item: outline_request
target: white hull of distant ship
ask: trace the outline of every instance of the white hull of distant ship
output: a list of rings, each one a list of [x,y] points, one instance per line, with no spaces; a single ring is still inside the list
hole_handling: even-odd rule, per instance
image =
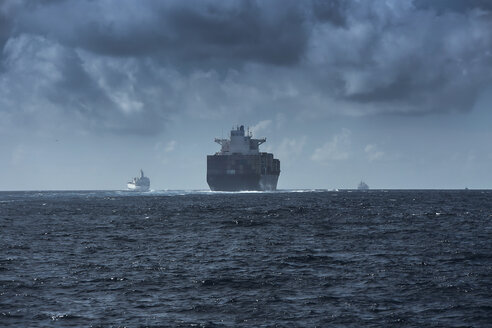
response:
[[[274,158],[273,154],[264,152],[259,152],[259,146],[267,140],[265,139],[252,139],[252,134],[248,132],[245,136],[244,126],[241,126],[231,131],[230,139],[215,139],[215,141],[221,145],[221,151],[213,155],[207,156],[207,182],[211,190],[216,191],[265,191],[276,190],[280,171],[280,161]]]
[[[144,174],[142,170],[140,170],[141,175],[138,177],[133,178],[132,181],[128,182],[127,185],[128,190],[133,191],[142,191],[140,192],[148,191],[150,188],[150,180],[149,178],[144,176]]]
[[[130,182],[126,184],[129,191],[137,191],[142,192],[149,191],[150,187],[148,186],[138,186]]]

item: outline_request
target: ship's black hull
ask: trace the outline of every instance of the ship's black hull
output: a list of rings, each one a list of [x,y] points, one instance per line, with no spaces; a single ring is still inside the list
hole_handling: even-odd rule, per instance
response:
[[[273,155],[268,153],[261,153],[257,155],[243,155],[239,154],[227,155],[213,155],[207,156],[207,182],[211,190],[216,191],[267,191],[276,190],[280,171],[280,164],[279,160],[273,158]]]
[[[269,191],[276,190],[277,187],[278,175],[229,175],[207,175],[207,182],[209,186],[212,191]]]

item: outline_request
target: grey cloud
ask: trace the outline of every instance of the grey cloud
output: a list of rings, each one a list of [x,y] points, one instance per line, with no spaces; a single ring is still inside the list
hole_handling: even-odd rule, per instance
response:
[[[84,48],[95,53],[112,56],[150,56],[163,62],[191,64],[196,63],[198,67],[219,67],[224,65],[238,65],[247,60],[279,65],[288,65],[298,62],[305,49],[308,37],[308,32],[304,23],[306,18],[300,5],[293,1],[274,1],[267,4],[261,4],[254,1],[240,0],[225,3],[214,1],[178,1],[172,2],[148,1],[137,7],[135,1],[101,2],[65,1],[58,6],[51,4],[29,9],[19,17],[17,32],[26,31],[30,33],[48,35],[67,45]],[[118,6],[118,11],[114,11],[114,6]]]
[[[346,21],[349,2],[345,0],[336,0],[330,1],[318,0],[314,0],[312,4],[312,10],[314,18],[320,21],[325,22],[329,22],[337,26],[346,26],[347,21]]]
[[[5,44],[10,36],[12,32],[13,24],[12,17],[12,13],[13,9],[9,6],[6,5],[6,3],[2,3],[4,4],[0,4],[0,51],[2,50]]]
[[[0,11],[0,49],[2,49],[4,45],[10,34],[10,30],[11,28],[10,23],[8,19],[5,14]]]
[[[419,113],[454,110],[470,110],[479,92],[490,82],[492,38],[492,21],[489,16],[468,12],[458,15],[435,16],[432,12],[418,10],[401,2],[395,2],[396,6],[392,7],[385,5],[378,7],[371,4],[371,8],[364,8],[354,16],[349,16],[350,22],[344,30],[323,27],[314,40],[321,44],[322,40],[328,40],[326,47],[312,47],[312,58],[323,58],[315,63],[321,67],[327,67],[326,74],[327,84],[337,90],[331,95],[354,104],[370,104],[380,107],[380,112],[402,112]]]
[[[4,49],[6,70],[0,77],[0,109],[10,117],[11,123],[23,125],[30,128],[43,127],[56,130],[61,129],[68,130],[82,126],[91,130],[101,132],[145,134],[156,134],[165,122],[165,117],[145,98],[143,89],[134,86],[132,82],[121,83],[128,80],[125,70],[125,65],[118,65],[112,70],[104,65],[90,69],[86,65],[96,66],[89,58],[83,58],[74,50],[60,45],[45,38],[37,36],[23,35],[10,39]],[[139,100],[143,101],[138,107],[134,106]],[[143,106],[146,110],[138,110]],[[9,122],[1,122],[7,126]]]
[[[235,60],[264,62],[269,64],[288,65],[297,63],[304,52],[308,36],[307,31],[303,24],[304,17],[297,6],[287,1],[282,5],[279,1],[274,9],[260,8],[258,4],[244,0],[239,7],[232,10],[224,10],[215,5],[199,11],[191,8],[180,8],[168,15],[172,25],[171,29],[176,30],[181,49],[186,49],[186,56],[190,56],[192,60],[213,58],[226,61],[230,59]],[[187,45],[192,45],[188,50]]]
[[[179,113],[200,117],[218,117],[231,110],[252,111],[267,108],[320,115],[361,115],[395,113],[424,113],[455,110],[470,110],[485,86],[492,83],[492,15],[487,1],[320,1],[186,1],[96,1],[53,0],[41,1],[7,2],[0,6],[0,45],[4,48],[1,56],[0,85],[1,111],[19,119],[39,111],[32,104],[47,108],[51,115],[91,130],[146,134],[158,133],[170,116]],[[27,51],[12,51],[22,44]]]
[[[415,6],[420,9],[430,9],[435,10],[438,14],[443,14],[447,12],[453,12],[462,13],[469,10],[479,9],[481,10],[492,11],[492,2],[488,0],[430,0],[414,0]]]

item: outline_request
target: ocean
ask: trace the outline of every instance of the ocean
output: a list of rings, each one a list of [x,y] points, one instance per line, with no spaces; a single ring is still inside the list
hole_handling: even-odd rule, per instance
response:
[[[492,191],[462,190],[391,191],[371,190],[367,192],[349,191],[284,191],[261,193],[231,193],[171,191],[136,193],[117,191],[46,192],[0,192],[0,327],[492,327]]]

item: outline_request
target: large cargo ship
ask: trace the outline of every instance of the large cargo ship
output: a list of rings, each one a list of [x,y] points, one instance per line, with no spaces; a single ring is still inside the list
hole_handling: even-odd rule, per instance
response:
[[[259,146],[267,141],[265,138],[259,139],[253,139],[250,132],[245,133],[244,127],[242,125],[230,131],[230,139],[220,139],[216,138],[215,142],[221,145],[221,150],[215,154],[207,156],[207,182],[211,190],[216,191],[263,191],[276,190],[278,179],[280,172],[280,161],[274,158],[273,153],[259,152]]]

